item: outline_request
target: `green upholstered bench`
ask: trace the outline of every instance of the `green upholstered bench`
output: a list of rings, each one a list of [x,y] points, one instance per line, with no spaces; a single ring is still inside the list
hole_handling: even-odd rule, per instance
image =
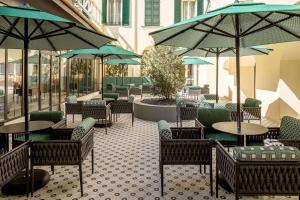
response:
[[[103,93],[103,98],[111,98],[115,100],[117,100],[119,98],[119,94],[117,93]]]

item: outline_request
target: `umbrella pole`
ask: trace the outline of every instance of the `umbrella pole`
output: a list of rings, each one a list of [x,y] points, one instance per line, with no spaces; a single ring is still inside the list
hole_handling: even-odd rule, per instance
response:
[[[25,141],[29,140],[29,128],[28,109],[28,50],[29,46],[28,27],[28,19],[26,18],[24,18],[24,64],[23,83],[23,102],[24,108],[25,126]]]
[[[102,101],[104,98],[104,94],[103,96],[104,88],[104,67],[103,56],[101,56],[101,87]]]
[[[219,49],[217,49],[216,60],[216,102],[217,104],[219,99],[218,90],[218,83],[219,79],[218,81],[219,77],[218,79],[219,71]]]
[[[239,16],[237,15],[235,15],[236,34],[235,40],[236,56],[236,68],[237,92],[237,128],[238,132],[241,132],[241,115],[240,98],[240,35],[239,37],[240,33],[239,27],[240,29],[239,22]]]
[[[122,87],[124,84],[124,64],[120,65],[122,66],[122,72],[121,70],[122,76]]]

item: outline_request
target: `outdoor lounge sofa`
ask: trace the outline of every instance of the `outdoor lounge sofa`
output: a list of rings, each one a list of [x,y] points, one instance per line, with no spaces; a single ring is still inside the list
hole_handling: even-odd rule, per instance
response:
[[[169,124],[163,120],[158,122],[159,138],[159,161],[161,180],[161,194],[163,197],[164,191],[164,165],[199,165],[201,173],[201,166],[204,165],[204,166],[209,165],[210,169],[210,194],[213,195],[213,183],[212,160],[212,141],[208,140],[201,139],[201,128],[190,127],[180,128],[170,128]]]
[[[111,113],[112,117],[110,117],[116,121],[117,121],[117,115],[120,114],[126,114],[124,113],[131,114],[132,116],[132,125],[133,127],[134,119],[134,111],[133,107],[134,97],[135,96],[131,95],[128,98],[128,100],[120,100],[114,101],[110,103]]]
[[[34,170],[33,170],[35,166],[45,166],[49,165],[53,166],[58,165],[77,165],[79,168],[80,186],[81,192],[81,196],[83,196],[83,188],[82,167],[82,163],[91,151],[92,163],[92,174],[94,171],[94,130],[95,120],[92,118],[87,118],[78,124],[74,129],[70,128],[56,128],[50,140],[42,141],[33,141],[31,145],[31,178],[35,177],[34,176]],[[34,187],[32,184],[31,188],[33,193]]]
[[[293,146],[299,149],[300,149],[300,120],[293,117],[288,116],[284,116],[281,121],[280,127],[271,127],[267,128],[269,129],[268,133],[267,133],[263,135],[252,136],[248,136],[249,145],[253,146],[254,145],[263,145],[263,140],[268,138],[271,139],[276,139],[279,141],[278,142],[282,143],[287,146]]]
[[[74,115],[76,114],[80,114],[81,116],[82,112],[82,102],[78,102],[76,96],[69,96],[65,98],[65,109],[66,119],[69,114],[72,114],[73,116],[73,123],[74,121]]]
[[[50,121],[54,123],[54,124],[51,128],[43,130],[30,132],[29,136],[29,140],[36,141],[42,141],[51,139],[53,129],[65,126],[67,121],[63,118],[64,114],[62,111],[36,111],[30,113],[30,121]],[[13,135],[13,147],[17,146],[24,142],[25,142],[25,134],[23,133],[18,133]]]
[[[258,147],[260,146],[252,147],[235,147],[233,150],[233,156],[229,154],[223,146],[217,141],[216,152],[216,196],[218,199],[219,173],[221,174],[235,194],[235,200],[238,200],[240,195],[262,195],[273,196],[277,195],[286,196],[300,196],[300,151],[294,147]]]

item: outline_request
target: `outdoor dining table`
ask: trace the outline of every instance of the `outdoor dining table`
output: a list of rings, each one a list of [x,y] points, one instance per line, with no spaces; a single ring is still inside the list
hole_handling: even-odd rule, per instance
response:
[[[25,172],[23,172],[17,176],[11,181],[2,187],[2,193],[5,194],[16,195],[21,194],[25,194],[26,192],[26,183]],[[7,139],[7,145],[9,149],[9,134],[24,133],[26,133],[25,124],[25,122],[21,122],[19,123],[11,124],[0,127],[0,134],[5,134]],[[37,190],[45,186],[50,180],[50,176],[48,172],[42,169],[34,169],[34,189]],[[50,121],[29,121],[29,125],[28,130],[29,132],[43,130],[51,127],[54,123]]]
[[[213,128],[219,131],[240,136],[241,139],[243,136],[243,140],[239,140],[241,141],[240,146],[246,146],[246,136],[251,135],[262,135],[268,132],[268,129],[265,127],[261,125],[250,123],[241,122],[241,129],[242,130],[238,131],[237,126],[237,122],[217,122],[212,125]]]

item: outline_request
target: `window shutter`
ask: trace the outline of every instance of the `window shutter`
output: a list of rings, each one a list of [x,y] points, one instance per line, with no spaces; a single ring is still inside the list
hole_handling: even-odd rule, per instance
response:
[[[204,14],[204,0],[197,0],[197,15],[201,15]]]
[[[106,24],[107,22],[107,0],[102,0],[102,24]]]
[[[145,0],[145,26],[151,26],[152,24],[152,11],[153,7],[152,6],[152,1],[154,0]]]
[[[160,0],[151,0],[153,1],[152,4],[152,25],[157,26],[161,25],[160,24]]]
[[[176,23],[181,21],[181,0],[174,0],[174,22]]]
[[[129,21],[130,9],[130,0],[123,0],[123,6],[122,21],[122,25],[129,25]]]

